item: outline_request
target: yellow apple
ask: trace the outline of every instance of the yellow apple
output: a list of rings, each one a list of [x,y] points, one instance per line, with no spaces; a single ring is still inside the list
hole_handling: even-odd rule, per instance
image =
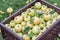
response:
[[[21,16],[25,17],[27,14],[27,12],[22,12]]]
[[[12,31],[16,33],[15,29],[14,28],[10,28]]]
[[[13,10],[10,6],[7,10],[7,13],[11,14],[13,11]]]
[[[54,18],[58,17],[58,13],[54,12],[56,13],[52,14],[53,18]]]
[[[27,33],[29,34],[33,31],[31,30]]]
[[[34,36],[33,35],[32,40],[36,40],[36,36]]]
[[[45,24],[41,23],[39,24],[40,28],[44,28],[45,26]]]
[[[19,24],[18,23],[15,27],[15,31],[19,33],[20,32],[22,31],[22,26]]]
[[[41,3],[40,2],[36,2],[34,6],[36,6],[34,7],[38,9],[41,8]]]
[[[51,20],[52,16],[49,14],[44,14],[43,17],[45,21]]]
[[[49,26],[53,23],[50,21],[49,21],[45,24],[48,26]]]
[[[60,14],[57,18],[59,19],[60,18]]]
[[[10,23],[11,27],[15,27],[16,24],[14,20],[11,20]]]
[[[23,17],[19,15],[20,16],[16,16],[14,19],[15,22],[17,23],[21,23],[23,21]]]
[[[23,37],[24,40],[30,40],[30,37],[26,34],[24,34]]]
[[[26,26],[26,22],[22,21],[21,25],[24,26]]]
[[[43,5],[42,4],[41,10],[44,12],[46,12],[47,8],[47,6]]]
[[[31,28],[33,28],[33,24],[29,23],[31,22],[29,21],[27,22],[27,26],[29,26]]]
[[[40,23],[40,19],[37,17],[35,17],[33,21],[34,24],[36,25]]]
[[[39,31],[42,33],[48,29],[45,27],[41,30]]]
[[[33,27],[32,32],[37,35],[38,33],[39,35],[40,30],[39,25],[38,27],[37,25]]]
[[[31,11],[30,9],[28,15],[31,16],[35,16],[35,12],[32,8]]]
[[[9,24],[5,24],[6,27],[11,28],[11,25]]]
[[[26,22],[30,20],[31,19],[30,16],[28,16],[28,15],[24,17],[24,21],[26,21]]]
[[[18,36],[23,37],[23,35],[20,31],[20,33],[16,33]]]

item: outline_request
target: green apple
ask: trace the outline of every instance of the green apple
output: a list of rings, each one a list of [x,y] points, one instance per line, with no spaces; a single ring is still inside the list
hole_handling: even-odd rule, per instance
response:
[[[42,33],[48,29],[46,28],[45,26],[40,32]]]
[[[47,30],[47,28],[45,26],[43,29],[43,32]]]
[[[21,16],[25,17],[27,14],[27,12],[22,12]]]
[[[47,6],[43,5],[42,4],[41,10],[44,12],[46,12],[47,8]]]
[[[31,11],[30,9],[28,15],[31,16],[35,16],[35,12],[32,8]]]
[[[9,24],[5,24],[6,27],[11,28],[11,25]]]
[[[33,35],[32,40],[36,40],[36,36],[34,36]]]
[[[25,11],[28,13],[32,8],[29,8]]]
[[[29,21],[27,22],[27,26],[29,26],[31,28],[33,28],[33,24],[29,23],[31,22]]]
[[[46,26],[48,28],[52,25],[52,21],[47,21]]]
[[[33,23],[36,25],[40,23],[40,19],[38,17],[34,17]]]
[[[57,18],[59,19],[60,18],[60,14]]]
[[[31,10],[33,8],[29,8],[26,10],[27,14],[28,16],[28,14]]]
[[[53,23],[51,21],[47,21],[46,25],[49,26]]]
[[[45,26],[45,24],[41,23],[39,24],[40,28],[44,28]]]
[[[28,33],[28,34],[31,39],[34,35],[34,34],[31,29]]]
[[[15,29],[16,33],[17,31],[18,33],[22,31],[22,26],[20,24],[16,24]]]
[[[22,21],[21,25],[24,26],[26,26],[26,22]]]
[[[21,32],[19,36],[22,37],[23,37],[23,34]]]
[[[31,30],[27,33],[29,34],[33,31]]]
[[[44,18],[41,17],[40,20],[41,23],[44,22]]]
[[[10,23],[11,27],[15,27],[16,24],[14,20],[11,20]]]
[[[58,17],[58,13],[54,12],[56,13],[52,14],[53,18],[54,18]]]
[[[15,32],[15,29],[13,28],[9,28],[14,32]]]
[[[58,20],[58,18],[54,18],[52,22],[52,24]]]
[[[53,9],[51,8],[47,8],[51,11],[53,11]]]
[[[30,20],[31,18],[31,17],[27,15],[27,16],[24,17],[24,21],[26,21],[26,22]]]
[[[37,25],[33,27],[32,32],[35,34],[39,34],[40,30],[39,25],[38,27]]]
[[[27,0],[26,2],[27,4],[31,2],[33,0]]]
[[[26,2],[27,4],[31,2],[28,0]]]
[[[40,2],[36,2],[34,6],[36,6],[34,7],[38,9],[41,8],[41,3]]]
[[[23,37],[23,35],[20,31],[20,33],[16,33],[18,36]]]
[[[30,40],[30,37],[26,34],[24,34],[23,37],[24,40]]]
[[[39,36],[43,33],[40,32],[38,36]]]
[[[23,21],[23,17],[19,15],[20,16],[16,16],[14,19],[15,22],[17,23],[21,23]]]
[[[25,28],[25,27],[24,25],[22,28],[22,32]]]
[[[44,17],[45,22],[46,21],[52,20],[51,19],[52,16],[49,14],[44,14],[43,19]]]
[[[57,3],[52,3],[56,6],[59,4]]]
[[[45,24],[44,18],[40,18],[40,23]]]

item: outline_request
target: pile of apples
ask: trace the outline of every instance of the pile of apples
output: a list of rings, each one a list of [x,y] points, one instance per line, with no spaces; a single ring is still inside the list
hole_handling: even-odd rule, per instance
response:
[[[31,6],[33,7],[27,9],[26,11],[21,13],[21,15],[16,16],[13,20],[9,21],[11,22],[4,25],[9,28],[14,32],[21,37],[23,37],[24,40],[35,40],[37,36],[38,37],[39,36],[45,31],[55,22],[60,18],[60,16],[56,11],[55,13],[54,9],[49,8],[45,5],[43,5],[39,2],[37,2],[33,5],[35,6]]]

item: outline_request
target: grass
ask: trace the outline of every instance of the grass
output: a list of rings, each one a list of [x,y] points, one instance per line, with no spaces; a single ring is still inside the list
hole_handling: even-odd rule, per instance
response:
[[[57,37],[57,40],[60,40],[60,37]]]
[[[56,40],[60,40],[60,37],[57,36],[55,39]]]
[[[54,4],[52,5],[57,4],[56,6],[60,7],[60,0],[45,0],[48,1],[50,3]]]
[[[12,14],[21,8],[26,5],[26,0],[0,0],[0,11],[3,11],[5,13],[3,14],[0,13],[0,22],[4,20],[5,18],[9,17],[9,15],[6,11],[8,7],[12,7],[13,9],[13,13]],[[2,40],[2,37],[0,32],[0,40]]]
[[[3,11],[5,13],[3,14],[0,13],[0,22],[9,16],[9,15],[6,11],[8,7],[12,7],[14,11],[12,14],[17,11],[17,10],[21,8],[25,5],[26,5],[26,0],[0,0],[0,11]]]
[[[2,36],[0,32],[0,40],[2,40]]]

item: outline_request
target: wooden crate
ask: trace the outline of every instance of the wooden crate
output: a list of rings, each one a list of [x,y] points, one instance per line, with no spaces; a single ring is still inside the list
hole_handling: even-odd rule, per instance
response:
[[[55,9],[56,12],[60,13],[60,9],[55,6],[52,5],[45,1],[41,0],[35,0],[33,1],[27,5],[25,6],[21,9],[6,19],[4,20],[0,23],[2,35],[3,37],[3,39],[8,40],[22,40],[24,39],[20,37],[15,33],[13,32],[3,24],[9,23],[11,19],[12,20],[15,16],[17,16],[23,12],[27,9],[34,5],[35,2],[39,2],[43,4],[48,6],[50,8]],[[47,29],[43,34],[36,38],[36,40],[55,40],[55,38],[60,31],[60,19],[58,20],[56,21],[58,22],[56,22],[50,26],[51,27]]]

